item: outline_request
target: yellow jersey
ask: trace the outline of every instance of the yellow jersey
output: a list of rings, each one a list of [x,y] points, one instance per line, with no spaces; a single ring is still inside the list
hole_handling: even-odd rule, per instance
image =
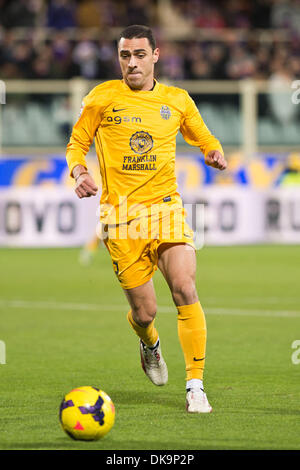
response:
[[[109,223],[109,215],[116,210],[120,212],[125,200],[127,211],[123,212],[119,222],[129,220],[134,212],[129,209],[139,204],[148,207],[161,202],[168,197],[181,201],[177,189],[175,169],[176,135],[180,131],[187,143],[199,147],[204,156],[211,150],[218,150],[223,154],[222,146],[207,128],[193,100],[185,90],[172,86],[167,86],[156,81],[152,91],[131,90],[123,80],[111,80],[96,86],[84,99],[80,117],[74,126],[68,146],[66,156],[71,176],[74,167],[79,164],[87,167],[85,157],[94,139],[101,174],[102,186],[100,219],[105,223]]]

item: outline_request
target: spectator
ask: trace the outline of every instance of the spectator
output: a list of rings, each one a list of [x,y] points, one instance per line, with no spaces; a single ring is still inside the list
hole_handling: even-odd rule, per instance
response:
[[[31,0],[7,1],[2,0],[0,4],[0,12],[1,10],[0,20],[1,24],[6,28],[23,27],[33,27],[37,25],[35,24],[37,11],[40,5]]]
[[[31,69],[31,73],[30,78],[37,79],[46,79],[55,78],[52,74],[53,69],[52,69],[49,61],[41,55],[39,55],[33,60]]]
[[[278,0],[274,2],[271,10],[271,27],[276,28],[291,28],[293,21],[293,6],[292,2],[289,2],[285,0]]]
[[[127,24],[143,24],[149,26],[151,21],[151,6],[152,2],[150,2],[150,8],[148,0],[129,0],[127,8]]]
[[[255,78],[258,79],[262,79],[260,80],[267,79],[270,75],[270,56],[271,58],[270,48],[267,46],[263,45],[257,49],[256,57],[256,71]]]
[[[233,47],[233,49],[230,54],[230,58],[227,64],[226,69],[227,77],[231,79],[239,79],[252,77],[255,75],[256,69],[255,58],[248,53],[246,49],[239,44],[238,44]]]
[[[85,38],[77,44],[74,49],[72,54],[73,62],[79,67],[80,75],[85,78],[90,79],[95,79],[98,75],[99,67],[98,52],[95,43],[91,41]]]
[[[208,46],[207,57],[210,62],[211,72],[211,77],[209,78],[216,79],[226,79],[225,66],[227,60],[226,47],[221,43],[213,43]]]
[[[226,23],[228,27],[235,28],[243,28],[248,29],[252,26],[251,21],[251,17],[253,5],[254,2],[250,2],[241,0],[230,0],[223,4],[224,11],[224,15],[226,19]]]
[[[272,113],[277,122],[285,125],[295,119],[298,109],[292,101],[291,98],[291,85],[294,78],[291,70],[287,62],[278,57],[272,64],[273,72],[269,80],[269,89],[270,93],[268,95],[269,105]]]
[[[191,79],[199,80],[204,79],[210,79],[212,75],[211,66],[209,62],[208,61],[204,61],[200,62],[197,61],[192,64],[191,71]]]
[[[295,55],[290,58],[289,66],[292,74],[295,79],[300,77],[300,56],[297,56]]]
[[[112,43],[108,41],[99,41],[97,50],[98,62],[99,67],[98,70],[97,78],[104,79],[111,79],[115,77],[115,76],[119,74],[119,63],[116,56],[115,52],[115,48],[114,48]]]
[[[108,79],[120,74],[113,40],[104,39],[106,27],[112,33],[114,27],[131,23],[160,24],[158,34],[162,55],[157,67],[161,76],[174,80],[185,79],[241,79],[251,77],[259,79],[268,79],[279,62],[286,62],[293,76],[299,77],[300,23],[300,0],[156,0],[150,1],[142,0],[67,0],[5,0],[0,0],[0,22],[3,26],[0,30],[0,77],[11,78],[41,77],[48,78],[70,78],[74,76],[81,76],[91,79]],[[262,42],[259,35],[247,33],[248,29],[257,27],[278,28],[269,35],[267,41]],[[55,33],[46,30],[48,47],[44,48],[44,38],[35,35],[37,25],[55,28]],[[96,27],[98,28],[82,35],[80,28]],[[28,33],[13,29],[20,26],[29,26]],[[168,43],[169,34],[174,44]],[[73,32],[68,30],[75,27],[79,28]],[[286,28],[284,35],[281,28]],[[69,33],[62,31],[67,28]],[[273,36],[273,41],[268,41]]]
[[[72,49],[70,41],[66,37],[62,31],[56,34],[55,38],[52,43],[53,68],[53,73],[56,78],[70,78],[72,75],[72,72],[70,76],[70,69],[72,58]]]
[[[162,47],[162,52],[160,62],[160,72],[163,77],[176,80],[180,79],[184,79],[184,53],[182,48],[180,45],[173,43],[165,43]]]
[[[207,4],[202,6],[201,10],[199,12],[195,17],[194,21],[194,25],[201,28],[224,28],[226,25],[224,17],[219,9],[209,4]]]
[[[59,29],[70,28],[76,26],[76,22],[75,18],[76,14],[76,4],[71,0],[50,0],[47,13],[47,26],[52,28]]]
[[[51,44],[44,44],[38,47],[32,60],[30,74],[29,78],[40,79],[44,79],[55,78],[54,68],[52,67],[53,63],[53,54]]]
[[[103,22],[101,8],[101,2],[94,0],[82,0],[79,4],[76,11],[77,20],[78,26],[84,28],[97,27],[99,28],[103,26]]]
[[[31,66],[30,66],[33,56],[31,43],[23,41],[18,43],[14,48],[12,56],[12,62],[15,64],[19,71],[19,78],[28,78],[30,75]]]
[[[2,43],[0,43],[0,65],[5,63],[8,62],[12,61],[14,48],[16,47],[16,41],[13,32],[10,30],[8,30],[4,32],[2,39]]]
[[[252,8],[251,21],[251,25],[255,25],[256,28],[261,29],[266,29],[270,28],[271,3],[271,1],[269,0],[257,0],[252,2],[253,6]]]

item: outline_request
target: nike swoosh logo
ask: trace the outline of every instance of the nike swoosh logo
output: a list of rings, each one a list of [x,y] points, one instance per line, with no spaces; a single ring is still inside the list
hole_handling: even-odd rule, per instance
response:
[[[122,111],[128,109],[126,108],[115,109],[115,108],[114,106],[112,110],[113,112],[117,112]]]
[[[206,357],[198,359],[194,357],[193,360],[196,361],[203,361],[205,358]]]

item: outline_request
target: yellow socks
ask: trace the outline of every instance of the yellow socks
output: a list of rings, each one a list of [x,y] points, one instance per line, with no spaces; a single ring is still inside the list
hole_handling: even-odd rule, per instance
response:
[[[127,315],[127,318],[131,326],[136,333],[139,337],[147,346],[152,347],[157,342],[158,338],[158,333],[155,327],[154,326],[154,319],[146,328],[142,327],[135,322],[132,316],[132,311],[130,310]]]
[[[178,315],[178,335],[184,356],[186,367],[186,380],[189,381],[193,379],[203,380],[203,374],[205,362],[206,342],[206,322],[204,313],[201,306],[200,301],[194,304],[177,307]],[[131,326],[140,339],[148,346],[151,347],[158,341],[158,333],[154,325],[154,319],[146,328],[137,324],[132,317],[131,309],[126,316]]]
[[[187,375],[186,380],[197,379],[203,380],[203,375],[205,359],[206,343],[206,325],[205,316],[201,306],[200,301],[194,304],[177,307],[178,313],[178,335],[183,352],[186,366]]]

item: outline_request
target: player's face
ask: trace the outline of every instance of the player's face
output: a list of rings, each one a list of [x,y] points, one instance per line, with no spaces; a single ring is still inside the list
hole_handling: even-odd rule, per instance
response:
[[[154,71],[154,64],[158,61],[159,55],[159,49],[157,48],[153,51],[147,38],[133,38],[131,39],[121,38],[119,42],[118,51],[120,64],[123,78],[125,82],[131,89],[142,90],[149,90],[153,87]]]

